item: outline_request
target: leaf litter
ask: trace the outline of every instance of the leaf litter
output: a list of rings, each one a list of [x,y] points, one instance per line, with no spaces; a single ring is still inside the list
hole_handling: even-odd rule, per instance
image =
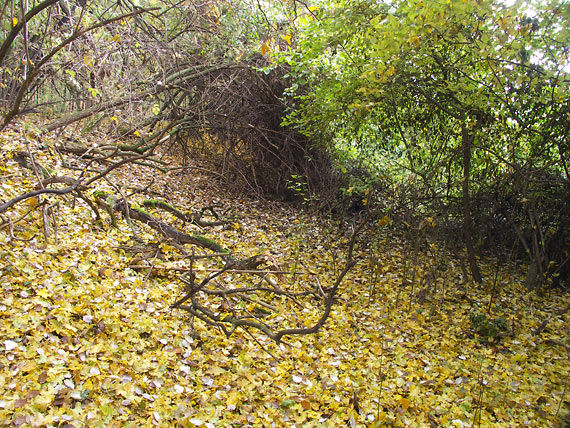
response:
[[[0,230],[0,424],[5,426],[126,427],[337,427],[403,427],[550,426],[568,399],[569,363],[564,348],[553,343],[569,344],[569,314],[556,312],[570,303],[567,295],[554,289],[543,296],[523,290],[521,273],[509,265],[498,271],[497,294],[488,314],[489,284],[464,283],[458,262],[443,259],[447,269],[436,278],[430,295],[420,303],[403,279],[407,255],[404,241],[388,231],[381,231],[380,256],[370,262],[379,268],[372,277],[365,247],[360,249],[363,257],[346,278],[331,315],[324,328],[316,335],[291,338],[288,344],[275,345],[263,336],[239,331],[229,338],[186,314],[169,308],[184,289],[170,269],[186,266],[180,250],[143,225],[136,226],[138,236],[162,256],[154,265],[167,268],[166,274],[148,275],[149,269],[132,269],[134,256],[124,249],[133,245],[133,230],[121,219],[117,227],[95,225],[89,207],[71,197],[42,196],[52,205],[57,221],[46,241],[43,227],[45,220],[33,202],[19,204],[2,216],[15,223]],[[235,220],[226,227],[209,228],[205,234],[240,255],[270,254],[289,272],[296,271],[286,280],[296,283],[315,281],[316,274],[323,288],[331,284],[340,266],[346,237],[338,233],[338,224],[276,203],[252,200],[232,192],[197,170],[161,175],[143,166],[131,165],[114,172],[112,180],[120,186],[146,186],[153,175],[157,179],[150,189],[169,198],[167,202],[190,211],[216,203],[231,210]],[[5,201],[34,188],[36,180],[31,170],[19,167],[14,154],[40,142],[38,135],[12,127],[0,135],[0,200]],[[282,301],[278,307],[279,321],[311,324],[320,315],[317,306],[295,311],[291,302]],[[38,162],[56,175],[69,174],[53,150],[35,150]],[[416,275],[427,275],[434,260],[426,256]],[[482,263],[487,279],[495,275],[493,263]],[[233,275],[231,282],[252,281],[251,276]],[[537,336],[533,332],[550,316],[549,325]],[[197,268],[215,268],[215,261],[204,260]],[[99,181],[97,190],[114,191],[109,184]],[[495,325],[503,335],[483,336]],[[50,146],[53,137],[43,135],[41,144]]]

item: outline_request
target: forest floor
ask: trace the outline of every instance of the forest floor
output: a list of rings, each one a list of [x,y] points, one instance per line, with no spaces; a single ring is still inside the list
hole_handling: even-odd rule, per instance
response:
[[[523,290],[524,275],[514,266],[481,259],[485,282],[479,285],[464,281],[460,261],[448,257],[434,241],[416,254],[407,242],[381,223],[364,231],[354,250],[359,261],[343,281],[329,320],[317,334],[285,338],[287,343],[277,345],[255,330],[238,330],[230,337],[181,311],[170,307],[185,291],[176,269],[188,268],[189,253],[202,254],[205,250],[172,244],[142,223],[131,227],[120,217],[115,229],[103,211],[104,224],[95,224],[92,211],[84,202],[71,196],[44,195],[18,203],[0,217],[0,426],[103,427],[552,427],[570,402],[569,380],[570,313],[563,311],[570,302],[569,295],[555,290],[539,294]],[[233,218],[228,224],[202,229],[162,215],[163,220],[182,230],[200,232],[242,258],[264,253],[285,272],[280,287],[330,286],[342,267],[350,226],[275,203],[257,201],[226,190],[200,168],[177,169],[163,174],[147,167],[129,165],[114,171],[107,181],[101,179],[93,189],[111,192],[151,184],[146,191],[189,213],[213,204]],[[82,166],[77,157],[55,153],[55,135],[39,135],[20,124],[0,134],[0,204],[36,187],[37,176],[18,162],[18,152],[35,152],[37,162],[53,175],[78,177],[79,171],[70,170],[63,161]],[[297,314],[287,304],[275,307],[280,321],[310,325],[320,315],[319,308],[303,302]],[[196,276],[204,276],[217,263],[207,258],[193,260]],[[253,275],[233,274],[224,279],[245,287],[261,280]],[[145,196],[136,194],[129,199],[133,204]]]

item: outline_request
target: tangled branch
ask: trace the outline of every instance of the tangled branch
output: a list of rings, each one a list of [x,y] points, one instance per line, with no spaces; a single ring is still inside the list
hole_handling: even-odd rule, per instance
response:
[[[296,293],[282,289],[276,285],[269,287],[261,285],[246,287],[233,287],[228,283],[223,284],[215,280],[222,277],[224,273],[237,267],[243,268],[243,262],[230,263],[198,282],[192,272],[189,278],[180,278],[186,285],[186,294],[170,307],[186,311],[206,323],[223,331],[227,337],[231,336],[238,328],[258,330],[279,345],[285,336],[294,336],[314,334],[323,327],[329,317],[341,283],[346,275],[357,262],[353,255],[356,238],[369,219],[367,217],[352,233],[348,247],[344,267],[331,287],[323,290],[317,278],[310,292]],[[276,297],[289,299],[297,305],[302,306],[297,300],[298,296],[310,294],[320,300],[322,313],[317,321],[311,327],[277,329],[264,319],[275,318],[275,307],[267,302]],[[211,298],[217,298],[220,303],[216,309],[211,309],[214,303]],[[243,303],[250,303],[251,308],[242,309]]]

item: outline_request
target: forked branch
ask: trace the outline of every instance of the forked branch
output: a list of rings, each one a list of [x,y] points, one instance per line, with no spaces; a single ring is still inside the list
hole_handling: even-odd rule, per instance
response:
[[[317,332],[324,326],[330,314],[341,283],[346,275],[357,262],[353,255],[356,238],[368,221],[368,216],[352,233],[347,250],[346,262],[342,270],[331,287],[324,289],[317,284],[311,294],[322,301],[322,313],[318,320],[311,327],[276,329],[263,319],[270,318],[276,315],[273,310],[274,306],[266,303],[266,298],[288,298],[300,305],[296,298],[306,293],[296,293],[282,289],[276,285],[272,287],[253,286],[249,287],[229,287],[213,280],[221,277],[227,270],[232,269],[235,265],[228,264],[214,274],[197,283],[193,275],[190,280],[182,279],[187,285],[186,294],[171,307],[184,310],[208,324],[222,330],[227,337],[231,336],[238,328],[249,329],[256,329],[278,344],[287,336],[309,335]],[[217,310],[211,310],[211,298],[217,298],[220,303]],[[250,302],[253,309],[243,310],[243,302]],[[257,298],[264,296],[263,300]]]

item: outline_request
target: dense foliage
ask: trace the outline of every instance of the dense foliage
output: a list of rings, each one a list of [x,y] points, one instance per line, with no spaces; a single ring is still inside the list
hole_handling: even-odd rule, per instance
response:
[[[289,118],[306,133],[339,153],[341,157],[354,155],[373,172],[390,176],[396,182],[409,187],[406,209],[420,211],[413,214],[437,213],[445,223],[462,220],[469,252],[472,229],[476,230],[474,240],[495,249],[498,244],[518,244],[531,265],[530,286],[537,286],[547,276],[556,277],[568,264],[569,185],[568,164],[570,119],[569,34],[570,9],[568,3],[558,2],[516,4],[510,7],[494,1],[408,2],[381,3],[370,1],[353,2],[325,2],[305,20],[298,35],[298,48],[284,58],[295,78],[290,90],[295,108]]]

